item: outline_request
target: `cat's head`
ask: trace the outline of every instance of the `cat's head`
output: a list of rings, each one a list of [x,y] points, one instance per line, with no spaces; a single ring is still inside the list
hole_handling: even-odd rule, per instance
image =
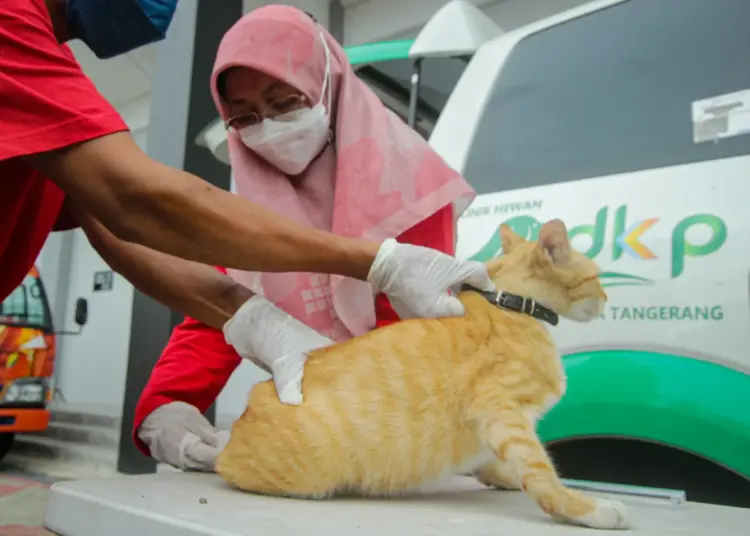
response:
[[[561,220],[551,220],[541,227],[537,242],[528,242],[505,224],[500,227],[503,251],[503,257],[487,263],[488,270],[498,289],[532,298],[560,315],[575,321],[586,322],[601,314],[608,298],[598,279],[599,269],[593,261],[571,247],[565,225]]]

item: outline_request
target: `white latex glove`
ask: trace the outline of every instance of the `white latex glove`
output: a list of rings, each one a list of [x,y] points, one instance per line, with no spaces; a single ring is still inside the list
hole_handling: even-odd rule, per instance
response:
[[[214,471],[215,458],[224,448],[229,438],[228,432],[217,432],[207,419],[193,406],[183,402],[173,402],[158,408],[148,415],[139,428],[138,436],[148,447],[153,458],[160,462],[165,463],[186,471]]]
[[[272,375],[278,397],[282,403],[294,405],[302,404],[302,378],[308,352],[334,343],[330,340],[277,307],[265,298],[256,295],[247,301],[224,326],[223,330],[227,343],[233,346],[240,356],[248,359]]]
[[[378,291],[387,295],[394,309],[401,318],[421,317],[426,318],[436,318],[450,316],[463,316],[465,307],[456,296],[448,294],[449,289],[457,291],[461,284],[469,284],[481,290],[493,292],[497,290],[489,276],[485,264],[474,261],[462,261],[431,248],[398,243],[395,239],[387,239],[382,244],[368,275],[368,282]]]

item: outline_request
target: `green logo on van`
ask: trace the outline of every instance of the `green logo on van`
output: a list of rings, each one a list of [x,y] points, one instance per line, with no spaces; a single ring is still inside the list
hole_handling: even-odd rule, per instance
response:
[[[672,254],[671,273],[672,279],[680,276],[684,271],[686,258],[705,256],[715,252],[725,243],[728,233],[726,223],[720,218],[710,214],[695,214],[685,218],[678,223],[672,233]],[[689,242],[687,237],[688,231],[696,225],[704,225],[709,227],[711,231],[711,238],[702,244],[694,244]]]
[[[720,217],[710,214],[694,214],[684,218],[676,225],[671,234],[671,278],[677,278],[684,272],[686,261],[689,257],[700,257],[710,255],[716,251],[725,243],[727,236],[727,226]],[[650,249],[647,233],[658,222],[660,218],[649,218],[631,222],[627,222],[627,205],[622,205],[614,211],[613,223],[611,227],[611,261],[616,261],[625,255],[638,260],[653,260],[659,257]],[[603,207],[597,213],[593,224],[579,225],[568,229],[571,241],[584,234],[590,238],[588,249],[581,252],[593,259],[598,258],[604,249],[610,212],[608,207]],[[505,222],[513,231],[528,240],[536,240],[542,223],[532,216],[523,215],[511,218]],[[651,284],[653,280],[630,273],[610,271],[599,274],[605,287],[626,286]],[[502,254],[502,245],[498,228],[491,238],[471,259],[484,262]],[[707,227],[710,232],[710,238],[701,242],[690,242],[690,231],[697,227]]]

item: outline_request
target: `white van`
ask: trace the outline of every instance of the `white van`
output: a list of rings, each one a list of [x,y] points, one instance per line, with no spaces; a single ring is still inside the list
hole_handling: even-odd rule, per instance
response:
[[[584,325],[563,321],[553,332],[562,349],[570,386],[565,398],[540,424],[540,436],[553,444],[552,452],[565,477],[685,489],[688,499],[750,507],[750,167],[750,0],[600,0],[508,33],[482,41],[459,80],[431,132],[430,143],[448,163],[461,172],[480,194],[459,222],[457,255],[484,261],[501,254],[498,226],[504,222],[532,240],[543,222],[559,217],[568,225],[573,245],[597,261],[609,298],[607,310],[596,323]],[[464,11],[463,21],[482,21],[478,35],[487,33],[486,18],[468,2],[456,1],[436,15],[417,39],[413,49],[441,48],[448,57],[458,16],[444,17],[447,9]]]
[[[562,348],[569,384],[564,400],[540,423],[540,431],[563,475],[571,478],[685,490],[689,500],[750,507],[750,212],[746,208],[750,195],[750,0],[599,0],[507,33],[467,0],[452,0],[433,16],[416,38],[348,47],[350,62],[382,100],[426,138],[448,163],[464,174],[480,195],[459,222],[457,254],[484,261],[502,254],[497,229],[504,222],[532,240],[542,223],[558,217],[568,225],[574,246],[598,261],[609,296],[608,308],[598,323],[581,325],[564,321],[552,331]],[[218,119],[198,139],[227,163],[225,129]]]

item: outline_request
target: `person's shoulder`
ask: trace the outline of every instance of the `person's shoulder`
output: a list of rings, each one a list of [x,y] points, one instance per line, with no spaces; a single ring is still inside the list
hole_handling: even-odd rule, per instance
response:
[[[0,4],[0,13],[8,14],[18,18],[32,17],[36,14],[47,12],[45,0],[3,0]]]
[[[54,36],[54,32],[51,19],[44,0],[2,0],[0,3],[0,19],[3,23],[0,27],[0,33],[5,34],[9,37],[18,39],[22,39],[27,33],[38,34],[45,34]]]
[[[128,128],[113,106],[108,103],[82,69],[69,47],[59,43],[54,33],[52,22],[43,0],[0,0],[0,100],[3,104],[3,112],[0,116],[0,160],[50,151],[124,130]]]
[[[46,85],[46,81],[59,76],[61,69],[69,75],[85,77],[73,53],[67,45],[59,43],[55,35],[51,19],[44,0],[0,0],[0,47],[3,51],[0,55],[0,74],[11,84],[5,84],[4,93],[11,90],[16,94],[25,92],[29,86],[39,92],[43,92]]]
[[[22,62],[27,63],[36,59],[40,62],[49,61],[51,57],[59,64],[61,60],[69,66],[79,67],[77,61],[67,45],[60,44],[55,36],[51,18],[45,4],[44,0],[0,0],[0,43],[3,49],[3,53],[0,57],[0,63],[15,63]]]

